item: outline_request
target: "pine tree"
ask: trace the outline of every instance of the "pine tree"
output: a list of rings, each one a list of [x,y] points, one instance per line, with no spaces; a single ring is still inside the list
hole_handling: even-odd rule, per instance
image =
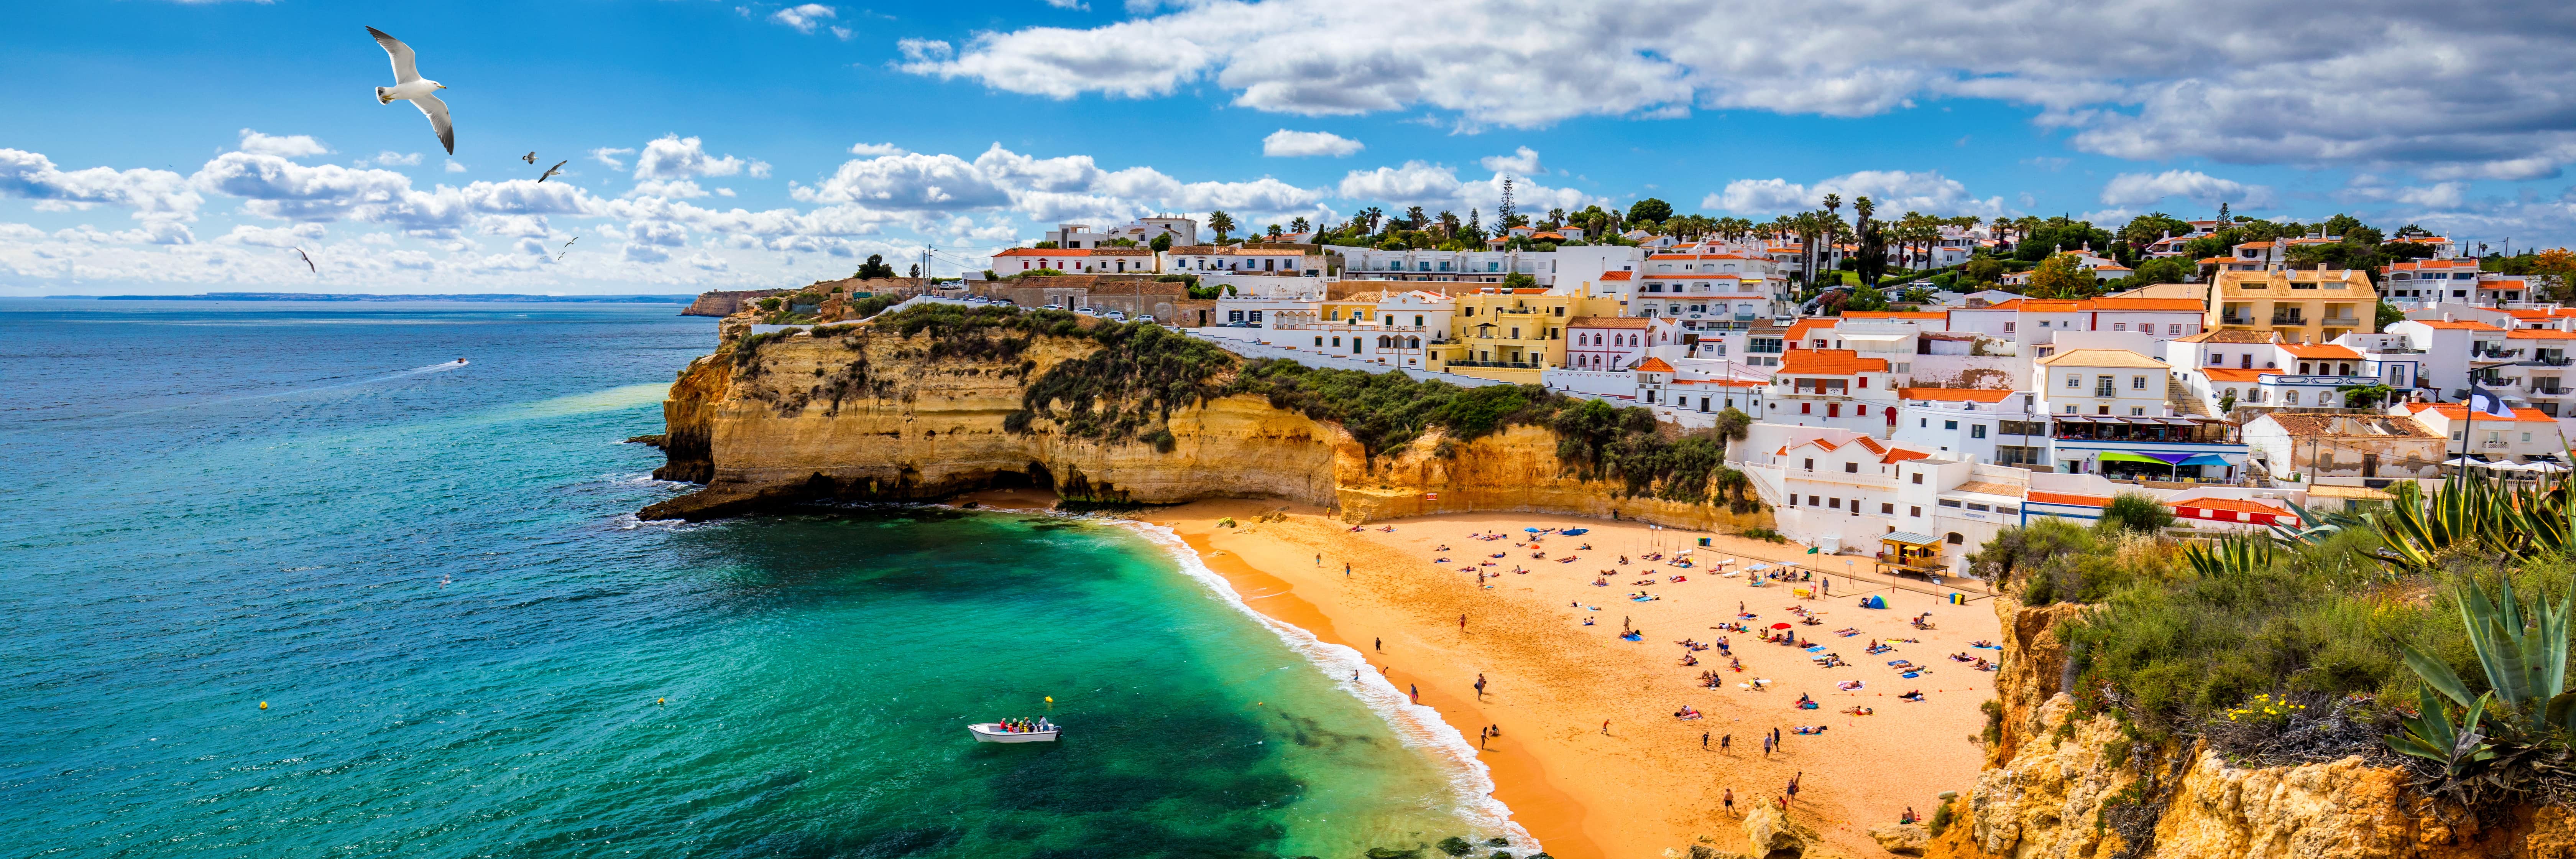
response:
[[[1507,173],[1503,178],[1500,202],[1498,208],[1498,224],[1505,228],[1511,227],[1514,214],[1514,193],[1515,179]]]

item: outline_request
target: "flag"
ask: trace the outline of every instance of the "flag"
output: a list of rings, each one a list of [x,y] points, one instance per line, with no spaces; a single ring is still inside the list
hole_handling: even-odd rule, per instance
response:
[[[1806,554],[1819,554],[1819,547],[1810,547],[1806,552]]]
[[[2480,414],[2506,419],[2511,419],[2515,417],[2510,408],[2505,405],[2502,397],[2479,385],[2473,380],[2467,407]]]

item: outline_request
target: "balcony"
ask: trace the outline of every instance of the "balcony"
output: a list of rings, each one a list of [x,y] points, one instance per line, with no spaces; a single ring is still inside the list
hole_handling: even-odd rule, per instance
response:
[[[2252,317],[2247,316],[2227,315],[2220,316],[2220,323],[2224,325],[2250,325],[2254,324]]]
[[[2272,326],[2304,327],[2308,323],[2298,315],[2274,315],[2269,322]]]
[[[2500,441],[2489,441],[2478,444],[2481,449],[2494,450],[2502,450],[2506,449],[2510,446],[2510,442]]]
[[[2576,359],[2564,357],[2547,357],[2543,356],[2529,359],[2521,363],[2527,366],[2567,367],[2576,362]]]
[[[2326,327],[2342,327],[2346,328],[2359,327],[2359,320],[2353,317],[2347,316],[2343,317],[2329,317],[2322,320],[2321,324]]]
[[[2512,359],[2521,354],[2520,349],[2504,350],[2478,349],[2473,348],[2472,353],[2472,359],[2495,360],[2501,360]]]
[[[1502,361],[1491,361],[1458,360],[1445,362],[1446,367],[1476,367],[1518,369],[1544,369],[1543,364]]]

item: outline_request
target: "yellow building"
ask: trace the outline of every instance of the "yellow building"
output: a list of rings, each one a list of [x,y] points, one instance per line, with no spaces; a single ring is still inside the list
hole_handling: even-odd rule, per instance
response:
[[[1541,288],[1511,289],[1491,287],[1450,292],[1456,308],[1450,319],[1451,337],[1433,351],[1433,368],[1464,375],[1537,385],[1542,369],[1561,366],[1565,355],[1564,325],[1575,316],[1617,315],[1617,299],[1579,294],[1557,294]]]
[[[2358,270],[2274,270],[2218,272],[2207,288],[2204,330],[2231,329],[2278,333],[2287,343],[2326,343],[2346,333],[2374,333],[2378,298],[2364,271]]]

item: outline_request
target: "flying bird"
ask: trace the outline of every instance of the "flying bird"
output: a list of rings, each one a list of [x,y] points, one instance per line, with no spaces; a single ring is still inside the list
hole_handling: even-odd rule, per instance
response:
[[[536,159],[536,154],[532,151],[521,157],[523,161],[531,165],[532,165]]]
[[[574,243],[578,241],[578,235],[566,243],[563,247],[563,253],[559,253],[556,258],[559,263],[568,254],[568,250]]]
[[[446,86],[435,81],[422,78],[417,71],[415,53],[409,46],[394,37],[370,26],[367,30],[389,55],[398,84],[393,88],[376,87],[376,96],[381,104],[388,104],[394,100],[409,100],[425,114],[448,154],[453,155],[453,131],[448,106],[433,94]]]
[[[301,247],[296,247],[300,257],[305,261],[313,272],[318,274],[318,266],[316,266],[307,253]]]
[[[559,161],[557,165],[549,168],[537,181],[541,183],[547,178],[560,173],[560,167],[569,162],[567,161]]]

